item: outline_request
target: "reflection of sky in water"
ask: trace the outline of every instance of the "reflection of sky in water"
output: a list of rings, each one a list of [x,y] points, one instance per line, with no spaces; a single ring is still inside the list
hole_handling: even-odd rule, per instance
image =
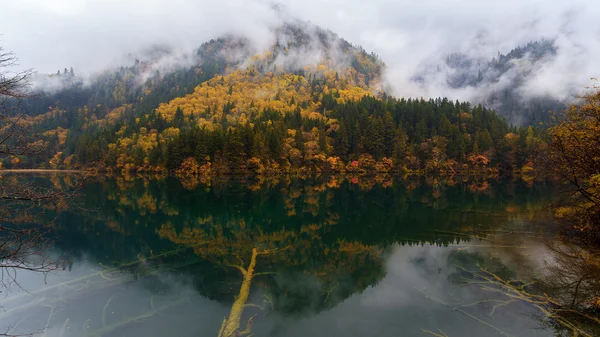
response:
[[[223,185],[186,190],[176,181],[109,180],[89,182],[82,200],[83,207],[100,211],[64,214],[56,229],[56,248],[72,253],[75,260],[70,269],[45,275],[19,271],[16,284],[0,293],[0,329],[13,325],[22,333],[41,331],[47,324],[46,337],[95,336],[216,336],[240,289],[242,274],[230,265],[242,257],[248,265],[248,252],[257,245],[294,246],[275,255],[258,257],[256,272],[278,272],[253,278],[248,304],[264,305],[268,296],[273,300],[274,308],[265,310],[249,307],[242,313],[240,330],[254,314],[252,333],[256,336],[428,336],[422,330],[442,330],[450,337],[502,335],[486,323],[515,336],[551,336],[549,332],[540,329],[530,305],[514,303],[496,310],[494,317],[488,317],[493,305],[488,303],[451,310],[457,306],[494,298],[476,286],[461,286],[451,281],[457,272],[453,258],[459,250],[472,258],[487,259],[491,254],[519,278],[541,270],[545,246],[534,238],[515,242],[519,235],[511,235],[505,241],[473,240],[464,242],[472,234],[483,236],[503,228],[505,232],[522,230],[529,224],[518,212],[535,212],[546,190],[507,184],[494,187],[484,193],[474,192],[466,184],[440,187],[398,185],[385,189],[377,185],[369,189],[346,183],[330,189],[326,183],[313,185],[305,183],[251,189],[241,185]],[[140,260],[134,269],[108,270],[99,266]],[[185,247],[183,254],[152,259],[160,254]],[[197,242],[213,242],[197,249]],[[410,242],[436,242],[430,245]]]
[[[298,320],[282,319],[273,324],[275,331],[280,331],[282,336],[424,336],[422,329],[434,331],[441,329],[450,336],[501,336],[501,334],[467,316],[428,299],[417,288],[424,289],[427,293],[450,303],[471,303],[485,299],[488,295],[472,287],[462,287],[451,285],[448,281],[448,275],[456,270],[447,264],[448,253],[457,248],[443,248],[430,246],[420,247],[403,247],[397,246],[387,261],[387,276],[376,285],[367,289],[361,294],[353,296],[329,311],[316,316]],[[528,336],[551,336],[548,332],[540,330],[538,322],[534,317],[535,313],[526,305],[512,304],[510,306],[496,312],[493,319],[486,317],[491,306],[484,311],[479,307],[467,311],[473,315],[487,321],[511,335]]]
[[[42,331],[47,322],[50,327],[45,331],[47,336],[77,336],[84,335],[83,330],[86,325],[88,336],[110,336],[114,335],[137,336],[142,334],[150,336],[164,336],[171,335],[175,329],[182,335],[193,335],[207,330],[218,331],[220,323],[229,308],[225,305],[204,298],[198,295],[185,276],[174,274],[158,275],[150,280],[144,279],[134,280],[130,277],[118,282],[110,282],[97,273],[103,270],[85,261],[75,264],[70,272],[56,272],[48,275],[45,280],[41,274],[20,272],[18,280],[22,289],[11,289],[13,294],[4,298],[0,302],[5,312],[0,314],[2,327],[11,326],[22,332]],[[39,293],[28,291],[50,286],[50,290]],[[132,321],[127,324],[119,324],[126,321]],[[16,300],[10,296],[20,296]],[[21,310],[18,306],[26,304]],[[51,312],[53,317],[48,320]],[[76,282],[64,284],[70,281]]]
[[[253,332],[257,336],[424,336],[422,329],[434,331],[440,329],[450,336],[501,336],[498,332],[480,322],[430,299],[418,289],[451,305],[472,303],[489,298],[488,294],[472,286],[463,287],[449,283],[449,276],[457,270],[448,263],[448,254],[457,250],[457,247],[439,247],[427,246],[394,246],[386,261],[386,276],[360,294],[354,294],[331,309],[316,313],[305,313],[301,315],[285,315],[277,311],[257,311]],[[131,278],[114,286],[100,276],[86,281],[56,287],[48,292],[26,295],[21,300],[10,300],[10,296],[21,296],[23,289],[3,298],[5,313],[1,314],[2,326],[15,325],[21,332],[41,330],[48,321],[50,325],[46,332],[47,336],[83,336],[83,326],[87,327],[88,336],[166,336],[170,335],[187,336],[216,336],[222,321],[229,311],[229,303],[221,303],[201,297],[194,288],[188,275],[173,273],[135,280]],[[549,336],[548,332],[539,329],[539,324],[529,306],[517,303],[497,309],[493,318],[487,317],[492,305],[480,305],[462,308],[467,312],[512,335],[525,336]],[[46,286],[51,286],[99,272],[99,268],[87,262],[77,262],[71,271],[52,273],[46,280]],[[40,274],[19,273],[18,281],[25,290],[38,288],[43,281]],[[250,303],[260,303],[262,290],[259,285],[253,289]],[[38,300],[26,308],[13,313],[15,306]],[[117,326],[120,321],[129,320],[140,317],[127,325]],[[478,251],[491,250],[484,248],[464,248]],[[47,321],[51,310],[54,317]],[[284,277],[279,280],[295,281]]]

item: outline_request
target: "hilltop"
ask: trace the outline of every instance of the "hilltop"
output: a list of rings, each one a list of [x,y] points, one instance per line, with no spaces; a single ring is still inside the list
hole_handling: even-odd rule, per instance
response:
[[[154,48],[128,66],[105,72],[88,83],[78,78],[72,68],[52,75],[51,80],[58,85],[25,102],[22,108],[33,131],[42,137],[49,156],[32,160],[13,158],[4,161],[4,167],[89,168],[123,172],[176,172],[182,175],[197,175],[245,172],[261,173],[320,172],[326,171],[364,173],[369,172],[488,170],[509,172],[520,169],[530,159],[525,148],[539,137],[534,129],[516,129],[487,108],[447,99],[396,99],[381,91],[384,64],[377,56],[347,42],[332,32],[305,23],[287,23],[275,29],[275,39],[269,48],[260,50],[248,40],[233,36],[226,36],[205,42],[192,55],[178,55],[167,48]]]

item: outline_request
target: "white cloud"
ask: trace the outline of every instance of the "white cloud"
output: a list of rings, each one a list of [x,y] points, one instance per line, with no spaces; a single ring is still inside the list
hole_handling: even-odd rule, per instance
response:
[[[460,52],[487,60],[499,52],[506,53],[516,46],[545,37],[557,39],[558,55],[524,86],[528,93],[560,95],[589,84],[589,77],[600,77],[600,63],[596,57],[600,52],[600,3],[580,0],[568,1],[529,0],[485,1],[477,0],[423,1],[400,1],[378,0],[371,1],[339,0],[322,1],[312,0],[299,1],[293,0],[231,0],[209,1],[179,0],[25,0],[6,2],[0,12],[2,46],[17,53],[23,68],[35,68],[44,73],[53,73],[58,69],[73,66],[78,74],[95,72],[123,60],[123,56],[154,44],[171,46],[174,50],[191,50],[207,40],[228,33],[243,35],[262,47],[272,42],[271,28],[278,25],[283,18],[294,17],[314,23],[337,33],[347,40],[379,55],[388,67],[386,77],[397,95],[426,96],[449,96],[460,99],[468,99],[474,94],[470,89],[458,91],[450,88],[442,81],[429,83],[425,88],[409,81],[422,61],[439,62],[450,52]],[[279,12],[273,9],[274,4],[282,8]]]

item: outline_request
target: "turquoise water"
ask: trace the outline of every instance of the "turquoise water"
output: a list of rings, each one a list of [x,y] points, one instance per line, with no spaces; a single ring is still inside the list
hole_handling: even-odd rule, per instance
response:
[[[48,336],[270,336],[446,336],[558,336],[546,318],[529,301],[517,300],[498,290],[503,287],[481,279],[483,271],[512,282],[525,282],[545,274],[544,262],[552,257],[547,247],[551,225],[531,221],[543,214],[555,191],[551,186],[513,181],[444,181],[437,179],[400,181],[338,180],[329,178],[315,181],[298,180],[258,181],[250,178],[181,183],[178,179],[149,180],[94,177],[85,181],[81,193],[67,209],[37,213],[23,221],[22,226],[51,222],[53,243],[48,252],[56,256],[66,254],[67,259],[59,270],[46,274],[18,271],[18,282],[4,286],[1,296],[0,328],[11,326],[18,332],[39,332]],[[67,175],[49,178],[37,177],[38,183],[62,185],[73,179]]]

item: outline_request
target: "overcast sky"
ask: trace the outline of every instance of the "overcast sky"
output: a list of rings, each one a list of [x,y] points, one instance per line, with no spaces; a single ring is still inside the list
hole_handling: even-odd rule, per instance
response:
[[[258,43],[267,44],[270,40],[269,28],[278,25],[283,17],[290,16],[309,21],[331,30],[348,40],[378,54],[388,66],[387,77],[397,93],[435,95],[447,94],[447,88],[431,86],[424,92],[416,92],[408,80],[423,61],[443,57],[450,52],[461,52],[490,59],[499,51],[505,53],[518,45],[541,38],[556,38],[560,56],[532,83],[549,91],[589,84],[591,77],[600,77],[600,0],[508,0],[498,1],[476,0],[399,1],[381,0],[334,0],[328,1],[306,0],[204,0],[0,0],[0,43],[4,48],[17,54],[22,68],[33,68],[45,74],[71,66],[80,74],[89,74],[118,63],[126,55],[153,44],[165,44],[182,51],[190,50],[211,38],[227,33],[243,34]],[[273,10],[274,3],[281,8],[279,13]],[[558,81],[562,85],[548,85]]]

